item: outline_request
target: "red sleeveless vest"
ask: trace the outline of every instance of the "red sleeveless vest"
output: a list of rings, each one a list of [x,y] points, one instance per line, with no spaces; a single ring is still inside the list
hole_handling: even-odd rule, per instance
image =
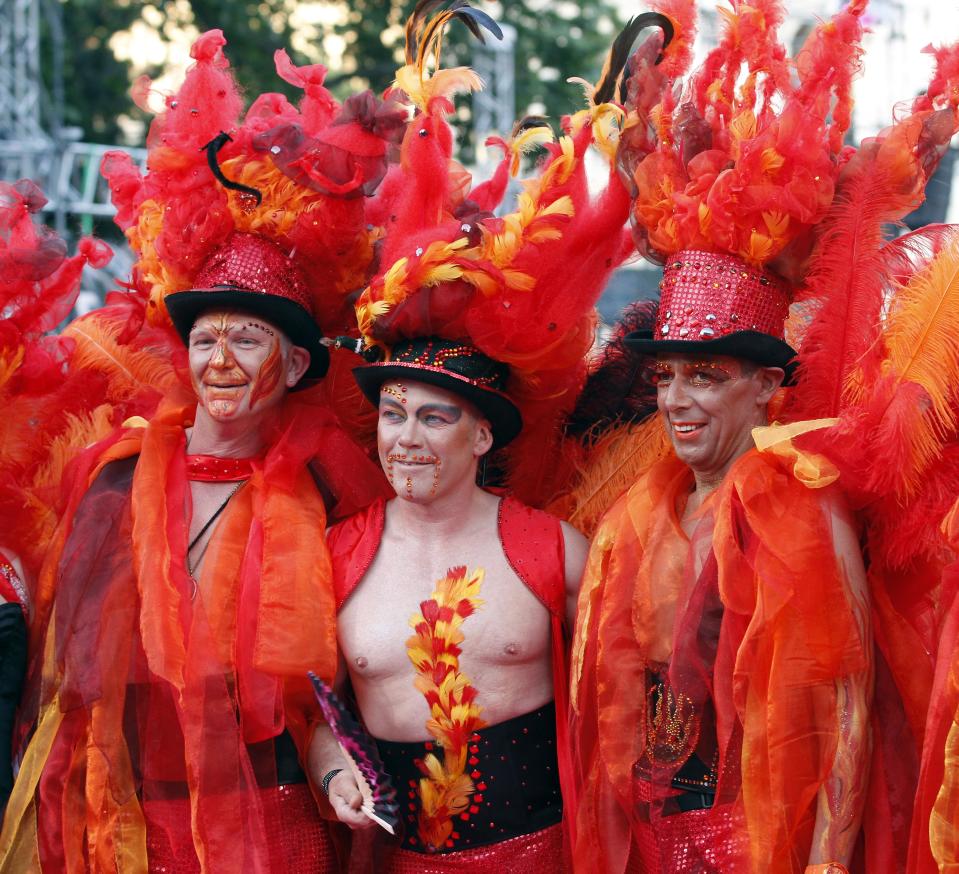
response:
[[[500,541],[508,562],[515,573],[553,616],[563,622],[565,603],[565,545],[560,521],[546,513],[527,506],[511,497],[505,497],[499,502],[498,527]],[[370,568],[380,544],[385,522],[385,500],[379,499],[366,509],[333,526],[328,533],[327,541],[332,557],[336,606],[339,610]]]

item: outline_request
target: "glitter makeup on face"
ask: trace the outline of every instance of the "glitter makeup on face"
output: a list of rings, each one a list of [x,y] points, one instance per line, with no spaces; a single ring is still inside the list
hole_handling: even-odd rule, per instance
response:
[[[283,368],[283,363],[278,340],[274,337],[272,341],[272,347],[268,355],[261,365],[252,385],[250,401],[250,409],[254,407],[258,401],[273,394],[281,379]]]

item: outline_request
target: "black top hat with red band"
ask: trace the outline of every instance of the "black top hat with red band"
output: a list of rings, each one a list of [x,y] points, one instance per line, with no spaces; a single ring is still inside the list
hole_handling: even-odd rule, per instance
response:
[[[391,347],[388,360],[356,368],[353,372],[360,388],[371,403],[378,406],[381,386],[390,380],[401,379],[425,383],[451,391],[473,404],[490,423],[494,441],[493,449],[501,448],[515,438],[522,429],[522,418],[518,408],[504,391],[509,375],[508,366],[491,358],[470,344],[436,337],[400,340]]]
[[[276,324],[293,344],[307,350],[310,355],[310,365],[303,379],[318,379],[326,373],[329,363],[329,353],[321,343],[322,333],[312,313],[311,299],[293,258],[287,254],[274,242],[250,233],[233,232],[221,246],[214,250],[195,277],[195,288],[168,294],[164,300],[174,326],[185,343],[189,345],[189,333],[196,319],[202,312],[217,308],[240,310],[258,315]]]

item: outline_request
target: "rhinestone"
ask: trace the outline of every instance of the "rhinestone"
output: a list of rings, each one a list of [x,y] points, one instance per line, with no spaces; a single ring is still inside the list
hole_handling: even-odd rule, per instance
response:
[[[715,314],[708,314],[705,316],[705,320],[710,322],[715,321],[717,317],[716,316]]]
[[[424,128],[422,128],[418,130],[418,135],[422,138],[424,138],[428,136],[428,130]]]
[[[738,322],[739,318],[737,314],[731,314],[730,317],[730,321],[734,322]]]
[[[668,334],[670,329],[668,324],[665,324],[661,327],[660,331],[662,335],[666,335]]]
[[[277,145],[273,145],[270,149],[271,154],[275,155],[280,153],[281,151],[281,147]]]
[[[670,310],[667,310],[665,314],[665,317],[667,320],[671,318],[672,316],[672,314]]]
[[[687,336],[689,332],[688,328],[683,327],[679,331],[679,337],[683,337]]]
[[[423,255],[424,249],[421,247],[417,247],[415,251],[415,256],[419,257]]]
[[[469,233],[472,229],[471,225],[467,223],[463,223],[461,226],[461,231],[468,233]]]
[[[700,337],[709,337],[714,336],[715,332],[712,328],[708,327],[704,327],[699,331]]]

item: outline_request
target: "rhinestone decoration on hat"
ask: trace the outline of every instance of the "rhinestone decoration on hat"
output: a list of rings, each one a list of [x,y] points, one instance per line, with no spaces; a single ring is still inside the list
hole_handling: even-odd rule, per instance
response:
[[[736,257],[723,254],[690,250],[673,255],[664,267],[659,309],[653,340],[709,341],[743,330],[758,331],[783,340],[785,320],[788,314],[789,300],[786,284],[778,278],[764,271],[751,267]]]
[[[293,301],[313,316],[313,307],[305,285],[292,259],[274,243],[256,235],[235,232],[211,254],[195,278],[194,285],[195,290],[216,291],[218,287],[228,286],[248,291],[276,296]]]

